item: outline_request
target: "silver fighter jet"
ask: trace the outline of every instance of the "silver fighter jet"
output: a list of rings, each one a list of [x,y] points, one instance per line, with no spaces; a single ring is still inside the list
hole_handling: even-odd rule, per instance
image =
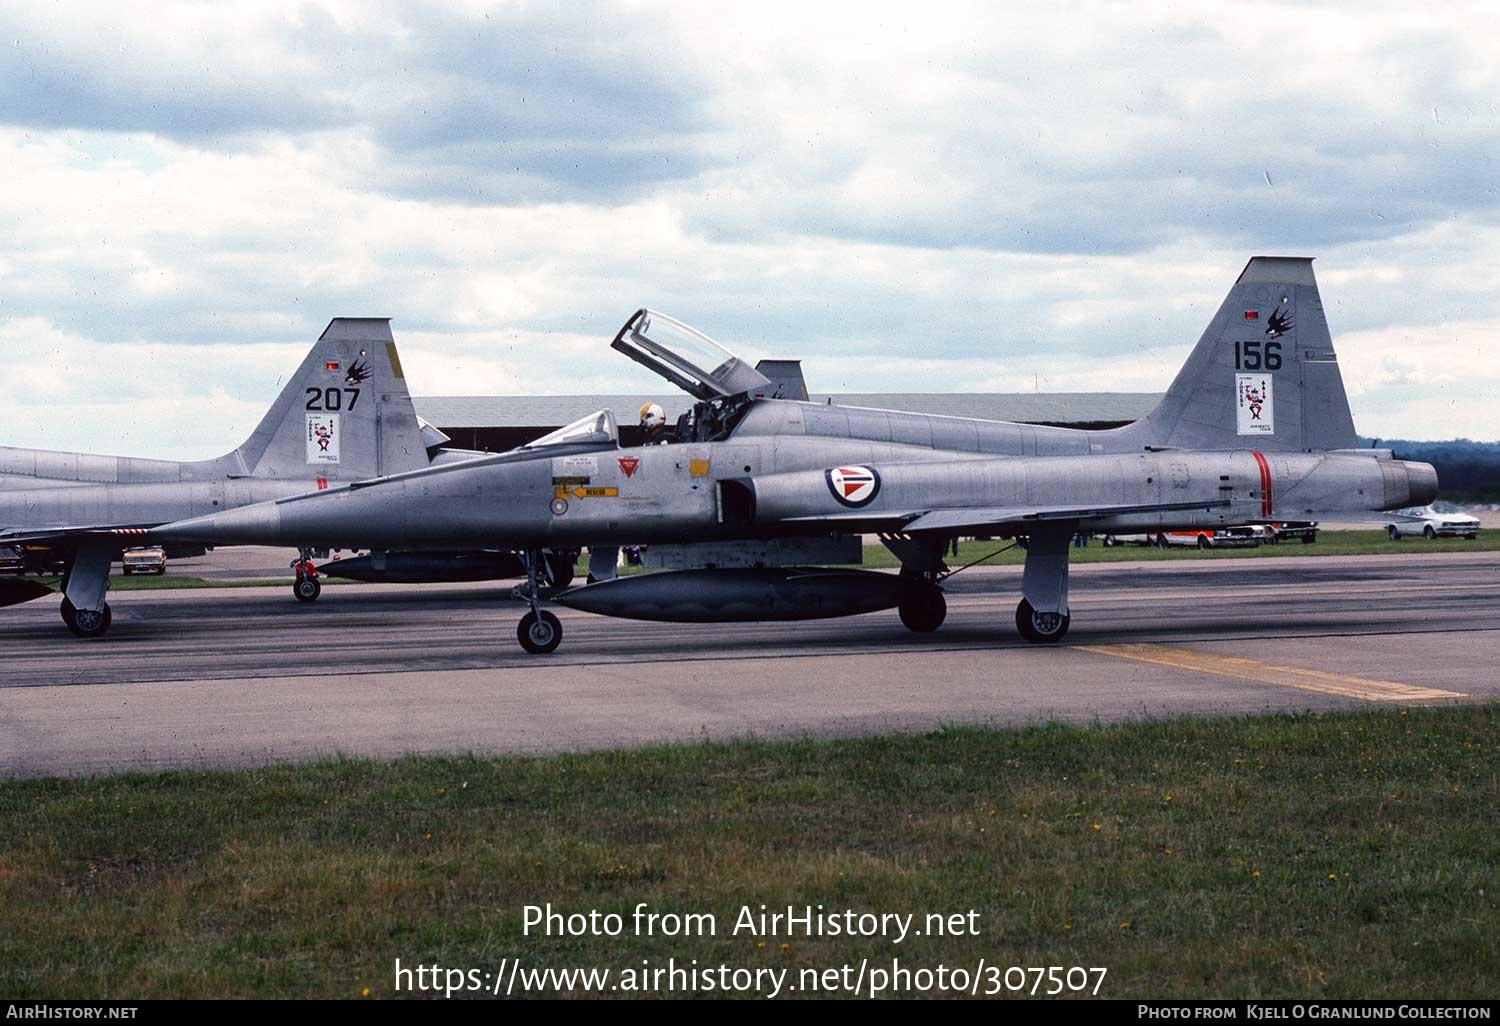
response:
[[[1024,538],[1027,552],[1015,625],[1030,642],[1057,642],[1069,630],[1068,551],[1075,532],[1162,532],[1276,521],[1344,520],[1430,501],[1438,491],[1432,466],[1395,460],[1389,451],[1359,449],[1310,258],[1256,257],[1248,263],[1158,407],[1141,421],[1114,430],[1078,430],[776,400],[768,378],[700,333],[659,313],[641,309],[621,329],[612,346],[690,392],[699,402],[658,444],[622,449],[613,415],[605,410],[519,450],[452,465],[376,477],[166,525],[150,536],[177,542],[285,544],[407,550],[510,549],[529,570],[530,609],[517,628],[521,645],[530,652],[551,652],[561,640],[561,625],[541,604],[545,549],[591,546],[593,583],[554,595],[561,604],[606,615],[685,622],[812,619],[896,608],[909,630],[931,632],[944,620],[945,549],[960,534]],[[876,534],[902,560],[899,575],[819,567],[859,561],[860,535]],[[615,546],[644,544],[661,574],[614,577]]]
[[[124,547],[141,544],[148,529],[165,522],[446,463],[481,454],[441,448],[449,439],[417,418],[387,319],[337,318],[330,323],[250,437],[231,453],[209,461],[181,462],[0,447],[0,546],[22,550],[35,567],[60,566],[65,572],[62,618],[74,633],[87,638],[104,634],[112,619],[105,599],[110,565]],[[17,579],[0,582],[0,606],[51,594],[41,583]],[[316,597],[317,580],[298,572],[297,595],[304,600]]]

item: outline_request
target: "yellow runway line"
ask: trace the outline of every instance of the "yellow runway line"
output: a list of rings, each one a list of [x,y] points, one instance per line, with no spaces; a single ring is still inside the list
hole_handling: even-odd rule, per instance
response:
[[[1422,703],[1467,698],[1464,693],[1308,669],[1273,665],[1249,659],[1225,656],[1154,644],[1121,644],[1117,645],[1075,646],[1081,651],[1184,670],[1373,702]]]

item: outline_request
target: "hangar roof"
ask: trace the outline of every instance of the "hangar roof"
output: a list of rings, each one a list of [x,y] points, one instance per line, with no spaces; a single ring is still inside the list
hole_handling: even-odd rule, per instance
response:
[[[944,415],[1030,423],[1089,423],[1134,421],[1147,414],[1162,397],[1157,393],[876,393],[812,394],[811,401]],[[600,409],[612,409],[623,422],[633,422],[642,403],[659,402],[670,421],[692,407],[693,399],[681,393],[659,395],[468,396],[413,397],[417,413],[427,422],[440,427],[486,427],[545,426],[569,423]]]

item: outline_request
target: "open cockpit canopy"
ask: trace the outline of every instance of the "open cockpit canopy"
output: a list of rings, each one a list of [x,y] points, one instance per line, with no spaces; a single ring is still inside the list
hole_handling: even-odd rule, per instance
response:
[[[757,370],[699,331],[667,315],[641,308],[627,321],[610,345],[702,401],[767,391],[773,383]]]

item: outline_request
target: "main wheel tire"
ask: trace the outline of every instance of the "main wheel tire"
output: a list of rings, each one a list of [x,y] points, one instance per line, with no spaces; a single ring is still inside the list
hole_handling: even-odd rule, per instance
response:
[[[1431,525],[1427,525],[1424,529],[1424,535],[1427,540],[1431,541],[1436,539],[1436,533],[1434,529]]]
[[[910,630],[916,633],[930,633],[937,630],[946,618],[946,600],[942,591],[938,587],[927,586],[913,589],[904,595],[898,609],[901,622]]]
[[[1199,534],[1197,541],[1197,547],[1201,550],[1206,550],[1211,548],[1211,543],[1208,536]]]
[[[562,636],[562,630],[560,622],[556,616],[548,611],[542,610],[539,615],[534,612],[528,612],[518,624],[517,637],[522,648],[530,654],[544,654],[551,653],[559,646]]]
[[[576,575],[575,568],[576,564],[574,560],[558,554],[553,554],[546,557],[546,564],[551,586],[558,591],[570,586]]]
[[[321,592],[321,582],[316,578],[298,577],[292,588],[295,598],[300,602],[307,603],[316,601]]]
[[[1070,623],[1070,615],[1065,612],[1039,612],[1033,608],[1029,601],[1023,598],[1016,608],[1016,625],[1023,637],[1031,643],[1057,643],[1066,634]]]
[[[72,633],[79,637],[88,638],[99,637],[106,633],[112,622],[112,611],[106,602],[101,610],[79,610],[68,600],[64,599],[63,619]]]
[[[1388,540],[1392,542],[1398,542],[1401,540],[1401,536],[1396,526],[1394,525],[1388,525],[1387,532]]]

